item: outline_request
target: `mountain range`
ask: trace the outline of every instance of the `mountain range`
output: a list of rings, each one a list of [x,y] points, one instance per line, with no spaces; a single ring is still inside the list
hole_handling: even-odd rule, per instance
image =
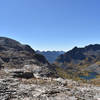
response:
[[[81,74],[83,73],[87,75],[90,75],[91,78],[90,72],[91,73],[93,73],[93,75],[100,75],[100,44],[96,44],[92,45],[93,44],[89,45],[83,48],[74,47],[73,49],[61,55],[56,59],[55,64],[61,68],[63,68],[65,71],[66,72],[72,76],[70,77],[74,77],[75,75],[82,76]]]
[[[15,40],[8,38],[4,37],[0,37],[0,68],[22,68],[27,65],[29,66],[36,65],[42,70],[40,71],[44,73],[43,74],[56,73],[56,76],[59,76],[65,78],[83,78],[90,79],[95,78],[100,75],[100,45],[98,44],[96,44],[92,45],[92,44],[82,48],[75,47],[71,50],[67,52],[59,51],[46,51],[40,52],[42,51],[36,51],[32,49],[29,45],[26,45],[22,44]],[[41,67],[44,66],[43,68]],[[54,74],[50,74],[52,75]]]
[[[44,57],[45,55],[45,58],[49,61],[47,62],[53,63],[59,55],[64,54],[64,51],[41,51],[37,50],[36,52],[43,55]]]
[[[0,37],[0,100],[99,100],[100,96],[100,46],[99,44],[91,45],[81,48],[76,47],[69,51],[65,53],[61,52],[62,53],[58,57],[57,53],[61,53],[59,52],[49,52],[49,53],[52,57],[56,55],[56,59],[52,64],[42,55],[38,53],[28,45],[22,44],[19,42],[15,40],[5,37]]]
[[[4,37],[0,37],[0,69],[5,68],[13,68],[22,69],[26,67],[27,65],[32,70],[35,68],[37,68],[36,71],[34,71],[39,73],[38,74],[42,76],[43,75],[53,75],[58,77],[59,76],[64,78],[79,79],[81,78],[86,79],[91,79],[99,77],[100,73],[100,45],[98,44],[96,44],[92,45],[92,44],[82,48],[75,47],[71,50],[67,52],[59,51],[44,51],[42,52],[33,50],[29,45],[26,45],[22,44],[15,40],[8,38]],[[40,70],[38,71],[37,70],[37,69]],[[36,67],[37,66],[39,67]]]

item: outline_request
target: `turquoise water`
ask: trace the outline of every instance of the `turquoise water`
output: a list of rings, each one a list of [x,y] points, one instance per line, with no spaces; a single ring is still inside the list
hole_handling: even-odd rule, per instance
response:
[[[92,72],[88,74],[90,75],[88,76],[80,76],[81,79],[90,80],[96,78],[97,73],[93,72]]]

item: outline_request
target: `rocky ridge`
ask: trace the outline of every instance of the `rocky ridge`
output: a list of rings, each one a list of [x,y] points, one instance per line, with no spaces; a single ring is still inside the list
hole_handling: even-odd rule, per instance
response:
[[[45,57],[41,55],[36,53],[29,45],[24,45],[15,40],[8,38],[4,37],[0,37],[0,63],[1,67],[6,67],[4,66],[9,67],[14,67],[18,68],[19,66],[22,67],[24,66],[22,65],[29,64],[35,64],[33,63],[40,64],[47,64],[48,62],[45,58]]]
[[[38,65],[39,73],[41,73],[41,75],[51,75],[49,74],[53,75],[54,72],[53,67],[53,66],[49,64],[45,57],[40,54],[38,54],[28,45],[24,45],[15,40],[8,38],[4,37],[0,37],[0,68],[12,69],[16,68],[14,69],[23,69],[24,66],[24,69],[26,65],[26,68],[31,69],[32,72],[32,69],[36,67],[37,69],[36,65],[37,67]],[[32,68],[30,67],[31,65],[32,67]]]

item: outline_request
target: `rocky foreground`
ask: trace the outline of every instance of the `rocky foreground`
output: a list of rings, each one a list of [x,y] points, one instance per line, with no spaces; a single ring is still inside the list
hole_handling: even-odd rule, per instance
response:
[[[31,71],[25,72],[25,69],[3,69],[1,70],[0,71],[0,100],[100,100],[100,87],[92,86],[94,85],[84,84],[80,82],[76,82],[71,80],[59,78],[42,77],[37,73],[35,73],[31,75]]]

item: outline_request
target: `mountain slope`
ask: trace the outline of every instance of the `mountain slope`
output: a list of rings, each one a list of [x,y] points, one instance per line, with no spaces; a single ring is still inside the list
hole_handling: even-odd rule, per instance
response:
[[[41,51],[37,50],[36,52],[43,55],[43,57],[44,55],[46,59],[51,63],[53,63],[59,55],[64,54],[64,51]]]
[[[55,64],[60,67],[66,70],[66,72],[70,73],[72,74],[73,72],[73,75],[78,73],[79,74],[85,72],[94,72],[98,74],[100,74],[100,45],[98,44],[94,44],[96,45],[89,45],[83,48],[80,48],[76,47],[69,51],[64,54],[61,55],[56,59]]]
[[[29,64],[28,63],[30,64],[33,63],[37,63],[35,62],[40,63],[48,63],[44,56],[34,53],[36,52],[28,45],[23,45],[20,43],[14,40],[8,38],[2,37],[0,37],[0,59],[2,63],[1,64],[2,67],[4,62],[6,65],[7,66],[9,66],[9,63],[11,67],[16,66],[20,64],[20,67],[24,65],[25,63]]]
[[[19,42],[9,38],[4,37],[0,37],[0,68],[3,69],[1,68],[8,69],[13,69],[17,70],[15,69],[24,70],[24,68],[26,72],[27,71],[29,70],[33,72],[31,73],[36,72],[40,73],[38,74],[42,73],[42,75],[49,74],[51,75],[51,72],[53,75],[54,69],[53,71],[53,66],[49,64],[45,57],[41,55],[36,53],[29,45],[24,45],[20,43]]]

